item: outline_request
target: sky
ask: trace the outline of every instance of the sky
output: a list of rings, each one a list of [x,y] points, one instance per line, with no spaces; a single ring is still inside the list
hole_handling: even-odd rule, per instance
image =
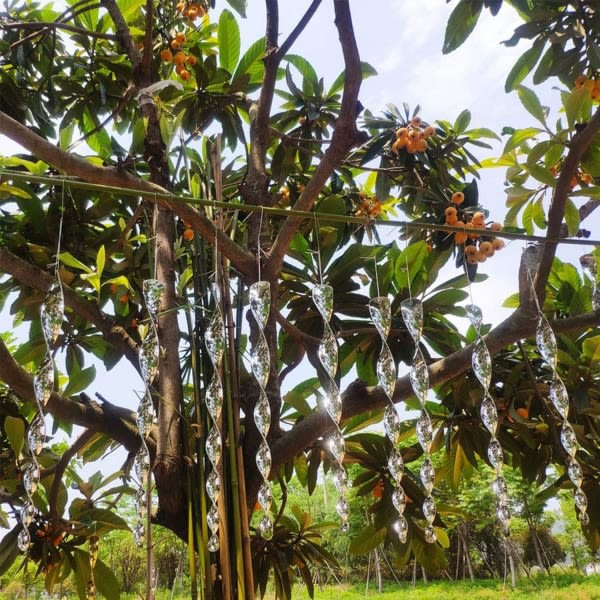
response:
[[[441,51],[447,19],[456,2],[447,3],[443,0],[374,0],[370,2],[351,0],[354,25],[362,60],[371,64],[378,72],[378,76],[365,80],[360,97],[362,104],[375,113],[385,108],[386,103],[421,105],[423,118],[430,122],[440,119],[453,121],[465,107],[472,111],[472,127],[489,127],[498,132],[506,125],[518,127],[530,124],[531,119],[521,106],[515,93],[506,96],[503,88],[506,75],[525,47],[507,48],[500,43],[509,38],[519,21],[511,8],[504,5],[496,17],[484,12],[473,34],[461,48],[445,57]],[[291,51],[308,59],[325,79],[326,86],[332,83],[344,66],[333,22],[332,1],[324,0],[315,17]],[[482,306],[486,321],[498,322],[509,314],[501,305],[504,299],[517,290],[516,275],[519,258],[524,246],[521,242],[511,242],[503,252],[480,267],[480,272],[490,274],[489,282],[473,285],[473,301]],[[94,391],[121,405],[136,409],[143,386],[140,377],[123,363],[106,376],[99,377],[93,387]],[[481,175],[480,196],[492,219],[502,221],[505,212],[504,171],[499,169],[487,169]],[[242,51],[264,34],[264,2],[251,0],[247,19],[240,22],[242,33]],[[285,38],[309,4],[308,0],[282,0],[280,34]],[[549,103],[553,102],[552,85],[547,85],[540,96]],[[398,233],[389,227],[383,234],[383,242],[391,240]],[[501,147],[497,143],[493,150],[480,154],[481,158],[499,154]],[[576,256],[588,251],[587,247],[579,247]],[[114,381],[120,381],[118,397],[114,388]],[[225,0],[219,0],[218,5],[223,6]]]

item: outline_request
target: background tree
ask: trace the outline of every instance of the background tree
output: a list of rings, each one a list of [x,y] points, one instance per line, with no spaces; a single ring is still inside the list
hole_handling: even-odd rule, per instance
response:
[[[595,2],[510,1],[524,20],[509,43],[530,39],[532,44],[508,75],[506,89],[515,91],[537,125],[505,132],[508,137],[497,165],[508,167],[508,211],[503,229],[488,222],[477,192],[478,161],[471,151],[497,136],[487,129],[472,128],[467,110],[454,119],[427,124],[416,109],[391,107],[380,117],[360,107],[360,82],[374,71],[361,61],[348,0],[333,0],[335,27],[345,67],[339,78],[327,86],[313,65],[290,51],[322,2],[313,0],[287,37],[280,34],[278,0],[266,0],[265,36],[242,52],[238,23],[229,9],[206,2],[156,3],[139,0],[80,1],[63,7],[14,3],[1,18],[0,133],[20,144],[24,151],[3,159],[0,265],[3,303],[29,330],[25,343],[4,337],[0,345],[6,502],[15,514],[24,498],[21,476],[24,434],[34,415],[32,378],[45,354],[38,309],[54,278],[47,272],[60,244],[60,271],[67,310],[54,352],[61,357],[61,376],[47,406],[57,428],[85,430],[62,457],[42,451],[43,483],[37,495],[32,558],[61,577],[73,570],[82,596],[90,565],[81,545],[125,523],[114,511],[110,477],[75,482],[82,496],[71,501],[58,482],[73,455],[99,459],[118,444],[133,455],[141,445],[134,414],[110,398],[93,400],[95,371],[90,354],[110,368],[122,357],[139,370],[138,353],[149,324],[141,292],[144,280],[155,276],[166,289],[159,306],[160,369],[152,389],[157,421],[147,434],[157,503],[152,519],[188,542],[193,595],[250,598],[257,583],[261,588],[276,545],[310,526],[302,515],[291,522],[277,515],[273,542],[251,537],[248,525],[262,480],[254,463],[261,437],[251,417],[260,392],[243,357],[258,331],[252,319],[244,326],[248,286],[260,279],[268,282],[273,302],[265,330],[270,360],[269,380],[271,479],[284,482],[295,472],[312,492],[320,465],[330,466],[323,438],[332,428],[331,418],[317,407],[324,375],[316,356],[323,323],[309,296],[319,280],[334,287],[333,327],[340,344],[339,377],[358,376],[342,390],[342,423],[349,440],[348,463],[378,456],[366,487],[388,482],[385,443],[359,431],[380,417],[386,398],[374,375],[380,340],[368,316],[367,300],[377,293],[393,297],[393,323],[389,343],[397,363],[410,363],[414,348],[399,311],[402,299],[424,295],[425,320],[423,348],[437,400],[430,403],[438,447],[445,446],[452,479],[486,459],[488,436],[478,419],[479,388],[470,368],[473,332],[462,335],[449,316],[465,314],[458,304],[467,298],[465,270],[474,279],[475,263],[501,248],[504,237],[531,239],[537,228],[544,231],[534,262],[522,266],[513,314],[486,334],[486,344],[495,358],[492,393],[502,417],[498,436],[511,459],[531,481],[545,482],[548,464],[564,465],[559,419],[546,399],[551,373],[535,354],[536,296],[559,336],[559,371],[567,383],[591,520],[584,533],[596,548],[600,526],[597,455],[598,310],[592,307],[593,280],[554,258],[558,242],[584,234],[581,224],[598,206],[600,126],[597,49],[600,30]],[[214,369],[204,349],[204,333],[216,303],[226,320],[227,342],[224,364],[222,541],[218,555],[207,551],[204,440],[209,430],[203,398]],[[417,445],[402,448],[407,470],[409,541],[400,545],[389,527],[390,504],[383,495],[377,531],[400,553],[435,568],[445,561],[440,544],[423,543],[418,485],[412,470],[422,454]],[[496,12],[502,3],[460,0],[449,20],[444,49],[449,52],[467,39],[484,7]],[[557,76],[564,113],[555,122],[532,90],[520,84],[532,72],[534,84]],[[407,220],[404,244],[380,242],[374,218],[385,220],[400,210]],[[294,575],[308,581],[307,565],[301,561],[288,570],[274,569],[280,595],[288,595]],[[15,560],[18,523],[0,544],[2,570]],[[408,375],[395,385],[394,402],[414,403]],[[442,266],[458,259],[459,277],[438,282]],[[119,594],[104,577],[95,577],[109,598]],[[312,560],[322,560],[316,535],[311,542]],[[567,476],[549,482],[551,491],[567,485]],[[227,4],[243,16],[246,3],[230,0]],[[319,376],[306,378],[307,361]]]

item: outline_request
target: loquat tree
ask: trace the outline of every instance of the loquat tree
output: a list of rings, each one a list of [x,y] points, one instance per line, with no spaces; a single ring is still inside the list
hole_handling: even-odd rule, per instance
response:
[[[14,336],[8,323],[0,340],[0,405],[3,524],[9,529],[0,543],[0,574],[25,551],[50,589],[73,573],[80,597],[119,598],[118,583],[97,555],[104,534],[130,527],[115,507],[118,494],[137,494],[139,514],[149,513],[136,532],[148,549],[146,598],[153,598],[151,524],[168,528],[189,544],[191,597],[249,599],[264,592],[271,572],[278,597],[289,598],[296,579],[313,591],[311,565],[328,565],[319,528],[306,513],[290,516],[284,512],[286,483],[294,475],[311,493],[319,483],[321,466],[343,480],[344,466],[357,462],[363,469],[354,482],[358,493],[373,499],[371,533],[406,560],[413,554],[431,570],[445,566],[443,510],[431,517],[438,542],[425,541],[424,491],[417,476],[424,450],[414,438],[418,420],[404,420],[397,449],[404,465],[406,542],[392,526],[398,483],[389,471],[390,440],[363,430],[381,419],[389,402],[377,366],[383,342],[369,314],[369,299],[377,295],[391,299],[391,325],[387,341],[395,366],[412,364],[416,344],[402,317],[402,301],[422,296],[425,322],[419,345],[434,398],[425,405],[434,431],[432,448],[445,453],[442,474],[453,486],[470,470],[489,464],[490,427],[482,425],[478,406],[484,393],[472,367],[473,350],[480,339],[472,327],[463,335],[450,317],[465,315],[466,288],[479,263],[500,252],[507,238],[534,241],[519,268],[518,293],[508,300],[514,312],[500,324],[480,329],[493,360],[488,392],[497,415],[495,434],[511,464],[551,495],[576,486],[587,540],[600,547],[600,508],[598,428],[600,359],[597,250],[585,255],[586,274],[555,257],[558,244],[579,241],[600,199],[600,15],[595,0],[458,0],[448,23],[442,51],[451,52],[466,40],[482,11],[515,8],[523,21],[507,44],[530,44],[508,75],[506,89],[517,94],[534,124],[509,131],[496,166],[507,167],[507,210],[504,223],[490,222],[478,196],[479,161],[473,151],[499,136],[488,129],[471,127],[468,110],[453,120],[424,121],[417,110],[392,106],[378,116],[359,103],[361,82],[375,71],[361,60],[349,0],[332,0],[344,71],[327,86],[315,66],[291,50],[324,1],[307,1],[304,15],[286,36],[279,29],[280,2],[266,0],[265,35],[242,50],[238,20],[245,17],[246,1],[68,0],[65,4],[7,1],[0,17],[0,133],[22,148],[0,159],[0,294],[4,318],[27,330],[26,339]],[[75,457],[101,461],[118,446],[128,453],[123,469],[83,480],[70,465]],[[40,387],[55,382],[42,409],[72,441],[62,454],[49,450],[37,416]],[[137,375],[115,386],[113,398],[95,396],[96,364],[111,368],[125,360]],[[524,80],[530,75],[535,85],[553,78],[562,110],[555,119]],[[329,348],[323,351],[324,317],[310,295],[321,282],[332,287]],[[558,337],[558,352],[541,358],[535,341],[540,309]],[[398,212],[405,216],[403,242],[381,243],[378,231]],[[417,409],[410,375],[397,377],[391,401]],[[137,412],[118,403],[121,387],[137,388],[151,402]],[[548,398],[559,375],[569,399],[560,413]],[[340,427],[347,450],[332,454],[329,437]],[[51,336],[49,326],[62,289],[65,310]],[[442,282],[442,266],[455,261],[458,275]],[[331,407],[332,380],[342,389]],[[149,280],[160,297],[143,293]],[[332,341],[340,360],[331,365]],[[283,491],[271,503],[271,486]]]

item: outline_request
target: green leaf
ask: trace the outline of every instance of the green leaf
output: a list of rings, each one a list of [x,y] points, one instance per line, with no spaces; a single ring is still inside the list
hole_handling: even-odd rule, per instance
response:
[[[328,96],[331,96],[337,93],[343,89],[345,81],[345,71],[342,71],[331,86],[327,93]],[[366,62],[361,62],[361,73],[363,81],[368,78],[372,76],[377,75],[377,70],[373,66]]]
[[[0,183],[0,195],[6,194],[8,196],[12,196],[25,199],[31,199],[31,194],[25,190],[22,189],[16,186],[11,185],[5,182]]]
[[[584,340],[582,344],[582,350],[585,357],[589,358],[589,362],[590,366],[600,363],[600,336],[594,336]]]
[[[98,559],[94,567],[94,581],[99,592],[108,600],[120,600],[120,585],[115,575],[109,567],[105,563]]]
[[[536,164],[528,164],[526,168],[533,177],[537,180],[547,185],[552,188],[556,186],[556,180],[550,171],[544,167],[540,165]]]
[[[90,564],[89,553],[86,552],[76,547],[73,553],[73,560],[71,564],[75,577],[76,587],[80,600],[86,600],[87,596],[86,591],[86,587],[90,577]]]
[[[17,557],[19,556],[20,552],[18,548],[18,535],[22,528],[21,524],[19,522],[12,530],[5,534],[3,538],[0,542],[0,576],[4,574],[12,565]]]
[[[530,139],[535,138],[538,134],[543,132],[541,128],[532,127],[516,130],[507,141],[503,151],[503,155],[511,151],[516,148],[520,147],[524,142]]]
[[[95,508],[79,513],[79,520],[84,524],[90,526],[94,524],[108,526],[108,530],[116,529],[129,530],[129,526],[124,519],[115,513],[107,509]]]
[[[534,202],[529,202],[526,206],[523,212],[522,219],[522,223],[525,230],[528,235],[533,235],[534,231],[533,222],[533,206]]]
[[[465,109],[459,115],[454,123],[453,128],[457,134],[461,134],[465,132],[471,120],[471,114],[469,110]]]
[[[537,63],[543,50],[545,43],[542,41],[541,43],[537,42],[530,48],[520,56],[511,70],[508,75],[505,84],[505,90],[507,93],[515,89],[526,77]]]
[[[250,81],[253,81],[253,77],[258,73],[264,73],[264,64],[262,60],[264,56],[265,48],[265,38],[260,38],[249,47],[240,60],[238,65],[232,78],[232,83],[235,83],[243,74],[250,74]]]
[[[442,51],[445,55],[460,47],[473,31],[476,25],[482,9],[483,4],[483,0],[461,0],[452,12],[447,23]]]
[[[228,4],[235,10],[236,10],[241,17],[246,18],[246,14],[247,2],[246,0],[227,0]]]
[[[564,214],[565,221],[567,225],[568,233],[569,236],[575,236],[579,230],[580,220],[580,216],[579,211],[572,200],[570,198],[566,198]]]
[[[591,112],[592,104],[591,94],[589,89],[583,87],[581,88],[575,89],[571,92],[562,95],[562,100],[569,128],[571,128],[578,122],[587,121]]]
[[[314,68],[309,61],[298,55],[288,55],[284,58],[286,60],[297,68],[303,78],[303,92],[308,96],[312,96],[316,95],[318,83],[318,77]]]
[[[98,251],[96,259],[96,272],[99,278],[101,278],[105,266],[106,256],[106,252],[103,244]]]
[[[229,10],[224,10],[219,17],[218,30],[219,62],[221,67],[231,74],[233,74],[239,59],[240,49],[240,33],[238,24],[233,14]]]
[[[7,415],[4,420],[4,427],[10,446],[16,457],[19,457],[23,446],[25,431],[25,424],[22,418]]]
[[[60,261],[65,265],[70,267],[75,268],[89,274],[93,273],[93,270],[89,267],[81,262],[68,252],[62,252],[59,256]]]
[[[515,293],[506,298],[502,305],[503,307],[508,308],[516,308],[518,307],[520,302],[519,295],[518,293]]]
[[[517,88],[519,98],[525,109],[535,118],[542,123],[545,124],[546,120],[546,112],[539,100],[535,92],[522,85]]]
[[[122,286],[126,288],[131,291],[132,289],[129,281],[126,276],[118,276],[104,281],[102,284],[102,288],[103,286],[115,284],[114,285]]]
[[[377,530],[372,523],[358,532],[351,541],[349,547],[349,551],[351,554],[358,555],[366,554],[379,546],[385,539],[387,533],[386,528],[384,528]]]
[[[94,380],[96,376],[96,370],[94,365],[90,366],[90,367],[70,373],[69,374],[69,381],[62,393],[65,396],[71,396],[85,390]]]

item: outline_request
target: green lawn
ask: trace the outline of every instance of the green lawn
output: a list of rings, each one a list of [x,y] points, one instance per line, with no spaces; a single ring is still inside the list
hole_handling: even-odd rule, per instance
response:
[[[315,590],[315,600],[363,600],[367,598],[375,600],[496,600],[500,599],[521,600],[600,600],[600,576],[586,577],[571,574],[559,573],[549,577],[539,577],[534,579],[520,578],[517,589],[503,588],[502,582],[489,580],[479,580],[473,584],[465,582],[435,581],[426,584],[419,580],[414,588],[410,583],[396,584],[386,584],[382,593],[378,593],[375,585],[371,584],[365,595],[365,584],[328,586]],[[308,600],[309,596],[304,588],[295,586],[292,600]],[[0,600],[13,600],[23,598],[22,594],[16,595],[0,591]],[[158,590],[157,600],[171,600],[171,594],[167,590]],[[189,594],[182,594],[179,589],[173,600],[189,600]],[[123,595],[121,600],[139,600],[140,595]],[[267,593],[264,600],[275,600],[274,594]],[[29,598],[36,598],[36,594],[31,594]],[[72,595],[68,600],[75,600]]]
[[[386,584],[383,593],[378,593],[376,587],[371,584],[365,597],[365,585],[333,586],[315,590],[315,599],[320,600],[363,600],[369,598],[389,600],[393,599],[410,600],[494,600],[506,598],[512,600],[600,600],[600,576],[584,577],[562,574],[546,577],[529,580],[525,578],[519,579],[517,590],[511,590],[508,583],[506,588],[498,581],[479,580],[474,584],[463,582],[436,581],[425,584],[420,580],[414,588],[410,583],[398,585]],[[309,597],[304,588],[296,587],[292,600],[307,600]],[[267,595],[264,600],[274,600],[274,595]]]

